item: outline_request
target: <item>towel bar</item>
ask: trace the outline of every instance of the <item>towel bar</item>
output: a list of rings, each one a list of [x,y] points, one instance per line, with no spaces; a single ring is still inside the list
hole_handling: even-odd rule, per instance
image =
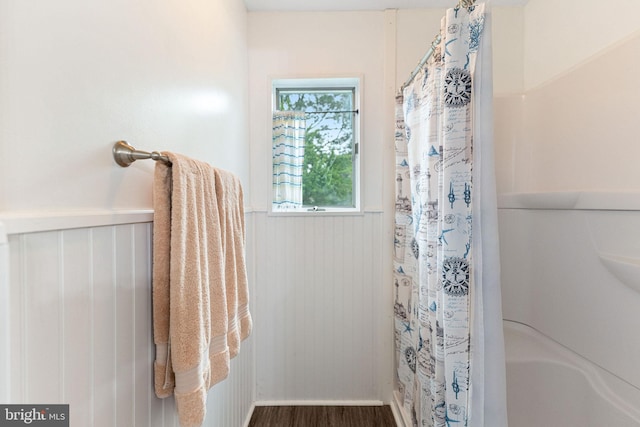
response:
[[[149,152],[137,150],[133,147],[124,141],[119,141],[114,144],[112,152],[115,162],[122,167],[127,167],[137,160],[147,159],[151,159],[156,161],[160,160],[166,163],[170,163],[169,157],[161,155],[158,151]]]

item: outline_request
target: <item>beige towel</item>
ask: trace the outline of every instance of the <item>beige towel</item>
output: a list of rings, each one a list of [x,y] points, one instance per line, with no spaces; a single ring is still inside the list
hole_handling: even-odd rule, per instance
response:
[[[205,421],[207,389],[228,376],[230,352],[227,343],[228,319],[225,277],[225,265],[220,217],[215,190],[215,170],[207,164],[177,154],[165,152],[173,166],[157,161],[154,180],[154,221],[153,290],[154,338],[156,346],[156,359],[154,365],[156,395],[166,397],[174,393],[181,427],[199,426]]]
[[[249,336],[252,326],[252,322],[249,310],[249,297],[245,258],[245,228],[242,186],[238,178],[229,172],[219,169],[215,169],[216,187],[216,194],[222,232],[222,244],[225,262],[225,284],[227,300],[228,322],[228,329],[227,340],[230,351],[230,357],[234,357],[238,354],[240,347],[240,342]]]

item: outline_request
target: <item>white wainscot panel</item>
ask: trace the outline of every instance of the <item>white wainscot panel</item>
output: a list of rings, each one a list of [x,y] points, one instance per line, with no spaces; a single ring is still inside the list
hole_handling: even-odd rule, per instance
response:
[[[152,366],[155,355],[152,332],[151,287],[151,264],[152,224],[148,222],[24,233],[9,235],[9,314],[10,328],[8,360],[11,374],[9,390],[10,403],[69,403],[72,425],[101,427],[140,426],[155,427],[178,426],[174,398],[158,399],[153,392]],[[233,362],[233,370],[228,379],[214,387],[209,397],[206,427],[245,426],[254,398],[253,352],[250,337],[243,345],[241,353]]]
[[[264,214],[256,214],[256,241],[261,244],[256,252],[257,280],[256,298],[260,303],[256,310],[257,398],[258,403],[281,402],[323,403],[328,402],[376,402],[380,400],[380,335],[391,331],[379,331],[379,318],[385,310],[383,305],[392,303],[378,296],[383,294],[382,231],[382,214],[367,213],[360,216],[271,216]]]

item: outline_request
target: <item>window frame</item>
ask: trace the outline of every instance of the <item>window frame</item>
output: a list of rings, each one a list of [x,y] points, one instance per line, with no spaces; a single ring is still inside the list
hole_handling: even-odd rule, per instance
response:
[[[268,213],[272,215],[306,215],[339,214],[362,214],[361,206],[362,182],[361,176],[362,138],[361,100],[362,96],[361,77],[295,78],[280,78],[271,80],[271,93],[270,114],[277,110],[278,90],[309,90],[313,89],[324,90],[338,90],[349,89],[353,90],[353,109],[358,111],[353,118],[353,136],[354,140],[353,157],[353,207],[319,206],[315,207],[305,206],[297,210],[288,210],[284,211],[274,210],[273,197],[273,179],[272,175],[273,165],[273,158],[269,149],[269,171],[270,177],[268,209]]]

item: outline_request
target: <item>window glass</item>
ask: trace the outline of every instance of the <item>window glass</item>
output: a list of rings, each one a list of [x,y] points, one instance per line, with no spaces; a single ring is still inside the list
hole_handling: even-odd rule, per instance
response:
[[[358,208],[358,130],[357,85],[346,86],[323,86],[275,87],[274,95],[273,148],[273,176],[274,188],[273,211],[353,210]],[[298,114],[287,114],[283,112],[298,112]]]

